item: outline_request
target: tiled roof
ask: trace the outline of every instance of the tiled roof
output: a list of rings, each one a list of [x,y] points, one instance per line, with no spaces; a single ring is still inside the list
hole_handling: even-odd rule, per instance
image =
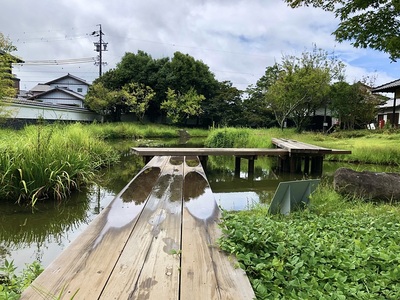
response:
[[[389,92],[394,93],[395,91],[400,89],[400,79],[390,82],[372,89],[373,94],[374,93],[379,92]]]

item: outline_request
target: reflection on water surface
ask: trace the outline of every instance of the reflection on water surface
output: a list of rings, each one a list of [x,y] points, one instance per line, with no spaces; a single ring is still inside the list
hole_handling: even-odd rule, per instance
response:
[[[13,260],[20,270],[28,263],[36,260],[46,266],[81,233],[103,208],[107,206],[126,185],[145,165],[140,157],[129,156],[127,150],[119,164],[101,172],[96,183],[86,189],[72,195],[66,203],[55,203],[51,202],[38,204],[35,210],[25,207],[19,207],[12,203],[5,203],[0,201],[0,261],[6,259]],[[213,212],[202,211],[196,206],[204,194],[213,192],[217,204],[226,210],[240,210],[247,209],[258,203],[269,203],[280,181],[301,179],[302,175],[291,176],[274,173],[274,159],[259,158],[255,163],[254,180],[249,180],[247,174],[247,164],[243,162],[239,179],[234,177],[234,159],[229,157],[209,157],[206,173],[211,189],[207,188],[207,183],[198,173],[188,174],[185,180],[194,182],[194,188],[184,190],[184,197],[188,209],[200,219],[207,218]],[[140,205],[146,198],[147,191],[151,188],[158,174],[157,169],[147,169],[148,177],[141,177],[124,191],[121,196],[121,205]],[[336,169],[343,166],[350,167],[359,171],[364,170],[385,171],[398,171],[386,167],[351,165],[324,163],[324,170],[325,174],[332,176]],[[163,183],[168,184],[171,180],[180,185],[183,179],[170,174],[165,177],[157,188],[160,198],[165,190]],[[186,164],[190,167],[195,167],[198,163],[196,159],[187,159]],[[178,166],[183,163],[180,158],[173,158],[170,162]],[[171,201],[178,201],[179,195],[171,194]],[[124,143],[126,149],[133,145]],[[118,215],[112,217],[118,220]]]

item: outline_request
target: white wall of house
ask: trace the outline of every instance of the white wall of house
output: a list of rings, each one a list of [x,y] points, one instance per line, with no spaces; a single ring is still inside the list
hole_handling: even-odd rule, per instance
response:
[[[58,91],[52,91],[51,93],[40,96],[38,99],[45,103],[59,104],[72,106],[83,107],[83,101],[80,99],[73,98],[68,96],[69,95],[64,92],[60,91],[56,90]]]
[[[87,94],[89,85],[70,77],[66,77],[61,79],[56,82],[50,83],[49,85],[53,87],[58,87],[67,88],[84,96]]]
[[[91,122],[95,120],[101,121],[101,116],[93,112],[83,108],[63,106],[59,105],[55,105],[33,102],[35,101],[21,100],[17,100],[19,101],[6,102],[2,108],[8,112],[10,118],[23,119],[35,119],[42,118],[46,120],[59,120],[74,121]]]

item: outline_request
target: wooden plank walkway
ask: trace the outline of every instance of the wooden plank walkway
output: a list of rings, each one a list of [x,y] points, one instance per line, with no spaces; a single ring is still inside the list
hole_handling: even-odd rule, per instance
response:
[[[301,142],[294,140],[279,138],[272,138],[272,142],[277,148],[272,149],[270,148],[157,148],[137,147],[131,148],[134,154],[143,156],[147,162],[149,158],[158,155],[192,155],[199,156],[204,168],[206,168],[208,156],[213,155],[218,156],[222,155],[229,156],[235,156],[235,177],[240,177],[240,168],[241,158],[248,159],[248,175],[251,180],[254,174],[254,161],[260,156],[273,156],[278,157],[279,170],[284,172],[297,173],[302,172],[306,174],[321,175],[323,167],[323,160],[325,155],[333,154],[337,155],[347,154],[351,154],[350,150],[331,149]],[[301,166],[304,161],[304,168]]]
[[[272,138],[272,143],[281,149],[285,149],[291,154],[316,154],[320,155],[335,154],[351,154],[351,150],[346,150],[332,149],[305,143],[294,140],[281,138]]]
[[[235,260],[219,250],[215,243],[220,234],[218,223],[220,212],[214,199],[203,169],[196,157],[181,157],[155,156],[143,169],[99,215],[80,236],[67,247],[23,293],[21,299],[69,299],[76,294],[75,299],[202,299],[255,299],[254,293],[244,271],[235,267]]]

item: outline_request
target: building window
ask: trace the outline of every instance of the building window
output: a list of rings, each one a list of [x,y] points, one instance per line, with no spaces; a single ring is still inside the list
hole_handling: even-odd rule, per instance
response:
[[[77,88],[77,92],[79,93],[83,92],[83,89],[81,88]]]

